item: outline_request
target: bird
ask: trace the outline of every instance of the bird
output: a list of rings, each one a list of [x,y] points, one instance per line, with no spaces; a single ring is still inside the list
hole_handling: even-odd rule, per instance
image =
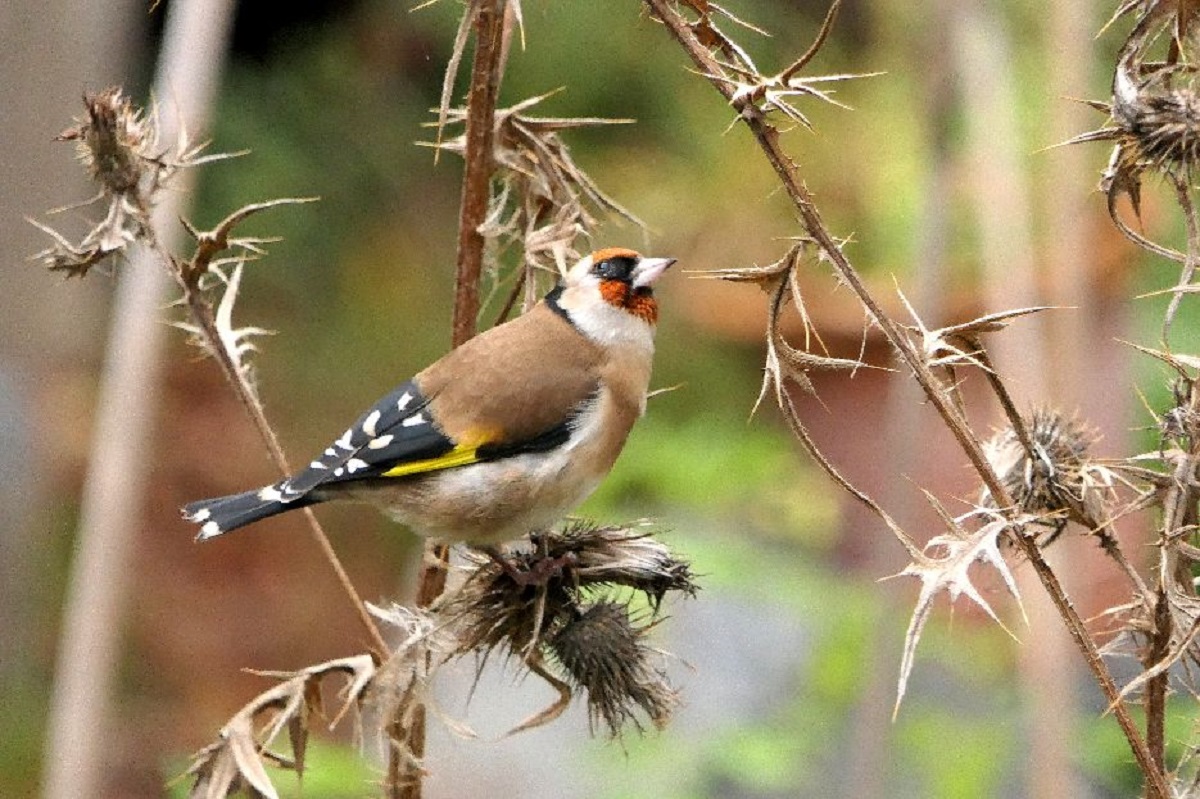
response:
[[[558,284],[526,313],[473,337],[403,383],[374,404],[302,470],[275,483],[254,490],[192,502],[183,508],[184,519],[199,526],[198,540],[208,540],[277,514],[331,500],[372,503],[420,536],[447,544],[466,543],[495,556],[497,547],[553,525],[580,505],[610,472],[635,422],[645,413],[659,308],[652,288],[676,259],[644,257],[632,249],[609,247],[590,253],[566,270]]]

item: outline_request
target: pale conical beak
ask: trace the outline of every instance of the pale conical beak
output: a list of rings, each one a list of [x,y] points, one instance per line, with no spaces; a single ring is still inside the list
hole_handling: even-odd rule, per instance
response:
[[[649,286],[658,280],[668,268],[677,261],[673,258],[642,258],[634,269],[632,275],[632,287],[637,288]]]

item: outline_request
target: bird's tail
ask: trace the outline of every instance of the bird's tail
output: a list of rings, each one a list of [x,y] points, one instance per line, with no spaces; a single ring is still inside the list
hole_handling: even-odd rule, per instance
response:
[[[313,504],[319,500],[306,494],[286,503],[281,500],[280,486],[276,485],[236,494],[193,502],[183,507],[183,515],[186,520],[201,525],[197,540],[203,541],[277,514]]]

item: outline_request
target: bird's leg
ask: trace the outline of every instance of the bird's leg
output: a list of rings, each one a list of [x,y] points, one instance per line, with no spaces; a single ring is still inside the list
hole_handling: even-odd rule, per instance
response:
[[[575,565],[577,558],[573,551],[554,558],[543,558],[535,561],[529,570],[519,570],[511,559],[507,557],[495,546],[478,546],[477,548],[485,554],[502,569],[505,574],[518,586],[523,587],[544,585],[553,577],[562,573],[563,569]]]

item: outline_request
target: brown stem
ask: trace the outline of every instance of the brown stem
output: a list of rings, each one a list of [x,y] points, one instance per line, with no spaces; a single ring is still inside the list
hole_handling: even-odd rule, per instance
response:
[[[1172,175],[1171,181],[1184,216],[1187,232],[1189,246],[1182,266],[1177,289],[1173,292],[1165,313],[1161,333],[1161,338],[1164,345],[1168,342],[1171,327],[1186,289],[1194,276],[1200,251],[1196,248],[1200,234],[1198,235],[1195,209],[1191,199],[1190,184],[1187,178]]]
[[[1148,681],[1145,689],[1146,731],[1147,746],[1158,769],[1162,771],[1165,761],[1166,731],[1166,705],[1169,670],[1164,670],[1162,674],[1157,675]],[[1148,669],[1168,656],[1170,649],[1171,620],[1167,594],[1164,586],[1160,585],[1155,593],[1153,618],[1154,630],[1151,636],[1150,645],[1142,665]]]
[[[254,390],[238,370],[221,342],[209,302],[176,270],[172,270],[182,286],[185,302],[193,319],[230,385],[260,434],[280,475],[286,476],[292,473],[279,441]],[[359,620],[370,640],[376,656],[381,661],[388,656],[387,644],[348,575],[317,518],[310,508],[304,508],[304,514],[313,537],[355,610]],[[158,255],[167,263],[173,263],[161,250]]]
[[[797,176],[797,168],[779,144],[779,133],[750,96],[734,97],[734,83],[723,78],[726,71],[701,43],[693,30],[668,0],[645,0],[654,15],[662,21],[706,79],[729,101],[755,137],[799,215],[805,231],[836,270],[841,281],[851,289],[907,366],[1000,507],[1012,506],[1011,497],[987,461],[980,441],[948,398],[937,379],[901,329],[879,305],[823,223],[809,190]],[[1034,541],[1021,534],[1016,537],[1110,703],[1119,724],[1145,778],[1149,796],[1165,799],[1170,796],[1162,773],[1154,761],[1084,623]]]
[[[452,345],[457,347],[475,335],[480,304],[480,288],[485,242],[479,230],[486,218],[494,163],[494,120],[504,62],[507,1],[503,0],[475,0],[473,11],[476,42],[467,104],[465,162],[460,209],[452,335]],[[392,732],[404,738],[411,757],[399,764],[394,753],[389,766],[389,787],[391,795],[405,799],[420,799],[422,792],[422,775],[419,764],[425,753],[426,710],[423,705],[415,709],[411,726],[405,731],[397,723]],[[419,607],[427,607],[443,592],[449,565],[449,546],[431,543],[427,545],[419,579],[416,601]]]
[[[1143,667],[1148,670],[1170,656],[1173,625],[1170,603],[1171,586],[1191,579],[1190,569],[1180,562],[1172,541],[1195,528],[1197,521],[1195,478],[1200,457],[1200,442],[1192,442],[1189,453],[1178,462],[1163,504],[1164,517],[1159,550],[1158,582],[1154,590],[1153,626],[1148,649],[1144,656]],[[1166,729],[1166,708],[1169,684],[1169,669],[1148,680],[1145,691],[1147,741],[1151,754],[1161,770],[1165,763]],[[1172,175],[1172,184],[1185,221],[1188,245],[1178,284],[1182,288],[1191,283],[1200,251],[1200,228],[1187,179]],[[1185,292],[1179,287],[1173,294],[1165,312],[1161,333],[1163,345],[1169,350],[1168,340],[1172,323]],[[1188,407],[1190,414],[1200,410],[1200,394],[1193,383],[1189,392]]]

